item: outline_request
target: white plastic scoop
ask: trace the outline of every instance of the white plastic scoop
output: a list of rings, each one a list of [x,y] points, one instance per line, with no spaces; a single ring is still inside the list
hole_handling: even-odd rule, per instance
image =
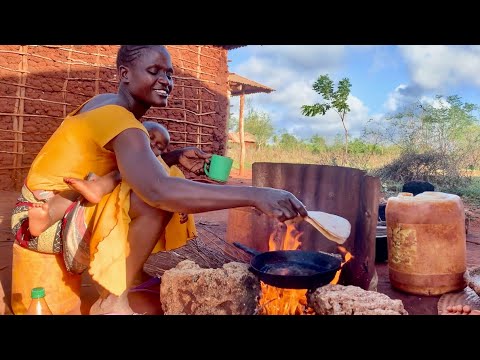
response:
[[[323,234],[326,238],[339,244],[343,244],[349,236],[351,231],[351,225],[348,220],[339,216],[319,211],[308,211],[308,216],[303,219],[310,224],[317,230]]]

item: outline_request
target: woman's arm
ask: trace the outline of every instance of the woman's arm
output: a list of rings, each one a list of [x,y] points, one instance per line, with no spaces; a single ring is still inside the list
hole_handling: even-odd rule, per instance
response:
[[[307,213],[302,203],[289,192],[282,190],[244,186],[237,186],[204,184],[174,177],[169,177],[164,168],[160,164],[151,150],[147,138],[140,129],[127,129],[114,138],[109,144],[115,153],[119,170],[123,180],[127,182],[141,199],[151,206],[174,212],[194,213],[245,206],[253,206],[268,215],[276,217],[281,221],[295,217],[299,214],[306,217]]]

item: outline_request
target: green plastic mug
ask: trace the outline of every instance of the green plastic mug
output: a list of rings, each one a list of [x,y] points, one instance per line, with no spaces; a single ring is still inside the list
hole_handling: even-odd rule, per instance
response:
[[[233,159],[224,156],[213,154],[210,160],[209,164],[205,163],[204,168],[205,173],[210,179],[221,182],[225,182],[228,180],[233,163]]]

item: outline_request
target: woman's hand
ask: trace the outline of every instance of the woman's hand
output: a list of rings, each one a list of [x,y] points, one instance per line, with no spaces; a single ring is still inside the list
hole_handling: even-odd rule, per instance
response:
[[[274,217],[281,222],[298,217],[299,215],[305,218],[308,214],[304,204],[288,191],[266,187],[259,187],[257,196],[255,197],[254,204],[255,207],[267,215]]]
[[[187,147],[179,150],[182,152],[179,156],[178,161],[181,165],[191,172],[197,175],[201,175],[204,174],[204,167],[205,163],[209,163],[212,155],[204,152],[196,147]]]

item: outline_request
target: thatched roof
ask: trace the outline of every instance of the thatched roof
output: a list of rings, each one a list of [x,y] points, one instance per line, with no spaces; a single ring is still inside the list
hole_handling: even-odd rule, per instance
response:
[[[238,48],[248,46],[246,45],[216,45],[219,46],[227,50],[232,50]]]
[[[229,132],[228,135],[228,140],[229,140],[235,143],[240,143],[239,134],[238,132]],[[246,132],[244,132],[244,142],[249,143],[256,143],[256,139],[254,135],[250,133]]]
[[[244,94],[263,93],[269,93],[275,90],[267,86],[246,78],[234,73],[229,73],[228,80],[230,88],[231,94],[233,96],[237,96],[242,94],[242,91]]]

